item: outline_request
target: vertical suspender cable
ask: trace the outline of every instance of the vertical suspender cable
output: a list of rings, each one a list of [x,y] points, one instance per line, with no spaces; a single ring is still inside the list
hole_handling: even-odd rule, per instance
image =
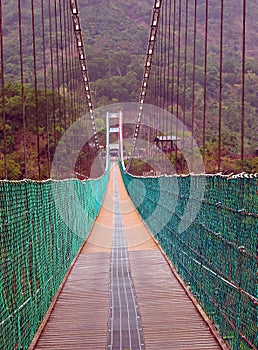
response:
[[[69,22],[69,32],[68,30],[69,36],[68,40],[69,42],[69,51],[70,65],[69,63],[70,71],[70,87],[71,95],[70,93],[72,112],[72,120],[73,122],[76,121],[76,117],[74,99],[74,50],[73,31],[73,27],[72,18]]]
[[[59,18],[60,32],[60,36],[61,56],[61,70],[62,76],[61,74],[62,80],[62,92],[63,104],[62,109],[64,126],[64,130],[66,130],[67,123],[66,118],[66,99],[65,80],[65,73],[64,54],[64,41],[63,37],[64,33],[63,24],[62,11],[62,7],[61,0],[59,0]]]
[[[36,47],[35,26],[34,2],[34,0],[31,0],[31,8],[32,28],[33,49],[34,74],[34,79],[35,99],[35,103],[36,123],[37,143],[37,160],[38,174],[38,178],[41,179],[40,155],[40,148],[39,127],[39,118],[38,97],[38,93],[37,72],[37,66]]]
[[[73,56],[72,49],[72,38],[71,40],[72,34],[72,20],[69,15],[70,14],[70,10],[69,6],[67,6],[66,13],[68,21],[67,24],[67,36],[68,46],[68,50],[69,66],[68,64],[69,69],[68,73],[69,79],[68,89],[69,95],[69,99],[70,113],[71,115],[70,118],[72,124],[75,120],[74,110],[73,105],[73,59],[72,54]]]
[[[205,166],[206,154],[206,121],[207,101],[207,74],[208,44],[208,25],[209,5],[209,0],[206,0],[205,22],[205,43],[204,62],[204,93],[203,98],[204,102],[203,113],[203,135],[202,139],[203,149],[203,162]]]
[[[71,44],[70,38],[71,26],[70,10],[68,4],[65,0],[63,0],[65,5],[64,15],[65,21],[65,27],[66,27],[65,31],[65,35],[66,45],[65,43],[66,48],[66,52],[67,58],[66,56],[67,72],[67,83],[68,103],[68,107],[69,127],[73,122],[73,116],[72,99],[70,85],[72,73],[71,64],[71,59],[70,42]]]
[[[0,48],[1,68],[1,85],[2,95],[1,93],[2,101],[1,105],[2,109],[2,117],[3,137],[3,151],[4,171],[4,175],[6,179],[8,178],[7,165],[7,149],[6,128],[6,121],[5,100],[5,86],[4,65],[4,46],[3,39],[2,12],[2,0],[0,0]]]
[[[168,78],[166,74],[167,70],[168,60],[168,54],[169,50],[168,41],[168,17],[167,19],[168,13],[168,9],[167,0],[165,0],[164,25],[165,38],[164,39],[164,79],[164,100],[163,107],[164,109],[168,107],[168,101],[167,97],[168,93],[167,88],[167,78]],[[165,126],[165,119],[164,121],[164,128]]]
[[[191,169],[193,165],[193,159],[194,155],[193,148],[193,142],[195,135],[195,90],[196,70],[196,47],[197,27],[197,0],[195,0],[194,3],[194,26],[193,51],[193,63],[192,82],[192,119],[191,123],[192,135],[191,156]]]
[[[162,108],[161,107],[161,87],[162,81],[161,83],[162,61],[162,49],[161,51],[162,45],[162,37],[161,39],[162,33],[161,35],[162,29],[162,22],[163,16],[161,16],[161,24],[159,28],[158,29],[157,44],[157,73],[158,87],[157,85],[158,91],[158,95],[157,93],[158,99],[158,107]],[[158,109],[158,118],[160,118],[160,113]],[[159,120],[158,121],[159,123]]]
[[[182,9],[182,5],[181,0],[179,0],[178,17],[178,44],[177,51],[178,49],[177,55],[178,53],[177,62],[177,94],[176,113],[176,140],[178,137],[178,127],[179,111],[179,107],[180,99],[179,101],[180,89],[180,75],[181,55],[181,27]],[[178,150],[176,146],[175,152],[176,156],[176,163],[178,159]],[[176,144],[177,145],[177,141]]]
[[[58,37],[58,22],[57,0],[54,0],[54,11],[55,31],[55,46],[56,64],[57,84],[58,105],[58,111],[59,119],[58,117],[59,123],[59,129],[60,133],[59,137],[61,137],[62,131],[62,126],[61,107],[61,102],[60,83],[60,67],[59,56]]]
[[[24,84],[24,79],[23,58],[23,47],[22,26],[21,5],[21,0],[18,0],[18,12],[19,32],[19,36],[20,56],[20,71],[21,91],[22,109],[22,113],[23,133],[23,146],[24,166],[24,174],[26,179],[28,177],[27,170],[27,154],[26,150],[27,146],[27,137],[26,126],[25,105]]]
[[[164,79],[163,70],[164,66],[163,57],[164,57],[163,53],[163,49],[164,37],[163,39],[164,31],[164,9],[165,1],[163,1],[162,4],[162,8],[160,21],[159,34],[158,39],[159,47],[157,47],[157,48],[159,52],[159,59],[158,66],[159,70],[158,74],[159,78],[159,107],[158,111],[159,115],[159,118],[157,122],[160,126],[162,131],[163,131],[163,118],[164,98]],[[162,151],[161,155],[161,160],[159,161],[163,161],[164,157],[164,153]],[[162,146],[161,149],[162,150]]]
[[[80,117],[79,99],[80,94],[79,87],[78,73],[80,69],[78,60],[76,56],[75,56],[74,60],[75,78],[75,97],[76,111],[77,119],[81,118]],[[74,48],[75,50],[75,55],[77,54],[76,49],[77,51],[77,47],[76,44]]]
[[[168,19],[167,23],[168,29],[168,46],[167,44],[168,49],[167,52],[168,56],[167,61],[167,99],[167,107],[169,107],[170,103],[170,98],[169,100],[170,92],[170,61],[171,43],[171,23],[172,5],[172,0],[169,0],[168,9],[167,13]],[[168,126],[168,123],[167,124]],[[167,128],[168,130],[168,127]]]
[[[171,101],[171,112],[173,115],[174,111],[174,92],[175,74],[175,52],[176,32],[176,0],[174,0],[173,11],[173,21],[172,40],[172,82]],[[172,132],[174,130],[171,130],[171,134]],[[172,123],[171,126],[172,128]]]
[[[160,71],[159,76],[160,74],[160,82],[159,80],[160,86],[159,88],[160,92],[160,101],[159,106],[162,110],[163,106],[164,98],[164,72],[163,74],[164,66],[164,16],[163,14],[161,17],[160,33],[159,37],[160,47],[160,61],[159,65]],[[162,5],[162,6],[163,11],[161,11],[162,15],[164,12],[163,13],[164,10],[165,0],[163,0]],[[162,111],[161,114],[162,116]]]
[[[168,9],[167,11],[168,15],[168,50],[167,69],[167,109],[171,112],[170,98],[171,94],[170,87],[170,76],[171,78],[170,66],[171,58],[170,60],[171,48],[171,25],[172,7],[172,0],[169,0]],[[169,122],[167,122],[167,126],[166,128],[168,132],[170,132],[169,127]],[[170,106],[170,110],[169,108]]]
[[[155,98],[155,105],[158,106],[158,85],[159,87],[158,81],[159,77],[158,76],[158,53],[159,55],[158,50],[158,40],[157,40],[155,48],[155,52],[154,56],[155,55],[154,59],[155,63],[154,70],[155,68],[155,80],[154,84],[155,88],[154,90]]]
[[[169,78],[169,74],[166,73],[168,72],[169,56],[170,46],[169,29],[168,25],[169,19],[168,17],[170,12],[169,3],[169,1],[167,0],[166,3],[164,17],[165,15],[165,50],[164,54],[165,56],[164,75],[164,85],[165,99],[165,103],[163,108],[168,111],[169,104],[168,100],[169,92],[169,86],[168,82]],[[166,116],[165,118],[166,113],[163,118],[164,118],[163,125],[165,131],[167,132],[168,130],[168,121]]]
[[[153,82],[154,86],[153,87],[153,98],[151,102],[153,104],[156,106],[158,106],[158,53],[157,48],[158,44],[156,41],[156,43],[153,55],[153,68],[152,66],[153,72],[153,78],[154,76]],[[154,139],[156,139],[157,135],[157,131],[155,127],[155,121],[153,117],[153,121],[152,125],[154,133]],[[154,153],[156,157],[157,148],[151,148],[152,152],[151,158],[152,157],[154,157]],[[154,107],[154,116],[157,112],[155,108]]]
[[[165,100],[166,74],[165,76],[166,68],[166,42],[167,38],[166,33],[166,11],[167,13],[166,1],[163,1],[162,6],[161,27],[161,33],[160,38],[161,44],[160,48],[161,52],[161,60],[160,64],[161,66],[161,70],[160,75],[161,73],[160,81],[161,85],[160,89],[161,101],[160,108],[161,106],[161,114],[160,118],[161,118],[160,124],[162,132],[164,133],[166,132],[165,127],[165,120],[164,122],[165,116]],[[162,148],[162,161],[164,161],[165,157],[164,151]]]
[[[74,119],[76,122],[77,118],[76,100],[76,78],[75,73],[76,69],[75,64],[75,44],[71,37],[71,55],[72,59],[71,63],[72,67],[72,91],[73,95],[72,97],[74,113]]]
[[[246,9],[247,3],[246,5],[246,0],[243,0],[243,31],[242,56],[242,105],[241,126],[241,167],[243,172],[244,166],[244,146],[245,126],[244,124],[245,120],[245,71],[246,51]]]
[[[78,118],[77,103],[76,93],[77,91],[76,66],[76,60],[75,58],[76,46],[75,42],[72,41],[72,63],[73,81],[73,100],[74,112],[75,120],[79,119]]]
[[[218,172],[220,172],[221,168],[221,145],[222,119],[222,101],[223,81],[223,32],[224,12],[224,0],[221,0],[221,7],[220,28],[220,71],[219,76],[220,74],[219,83],[219,115],[218,136]]]
[[[74,63],[75,81],[75,96],[76,114],[76,119],[79,119],[80,115],[79,110],[79,88],[78,73],[79,67],[77,57],[75,57],[74,59]],[[76,53],[76,48],[78,47],[74,47]]]
[[[67,11],[67,4],[66,0],[63,0],[63,7],[62,5],[63,11],[63,18],[64,36],[64,40],[65,60],[65,76],[66,96],[66,104],[67,122],[67,124],[68,128],[71,124],[71,116],[70,99],[70,95],[68,90],[69,82],[69,73],[68,56],[69,58],[68,51],[68,32],[69,28],[67,24],[67,23],[69,19],[69,14]]]
[[[52,103],[52,109],[53,127],[54,143],[54,147],[55,149],[57,144],[56,125],[56,110],[55,91],[55,86],[54,71],[54,67],[53,48],[53,42],[52,23],[52,16],[51,5],[52,1],[48,0],[48,4],[49,10],[48,14],[49,16],[49,30],[50,34],[49,38],[50,42],[50,65],[51,83]]]
[[[184,45],[184,74],[183,101],[183,123],[185,126],[186,112],[186,100],[187,80],[187,69],[188,49],[188,23],[189,11],[189,7],[188,0],[186,0],[185,3],[185,26]],[[182,143],[184,148],[185,133],[183,127]],[[182,158],[181,170],[183,173],[183,160]]]
[[[165,99],[166,95],[166,70],[167,58],[166,60],[167,40],[166,16],[167,8],[167,0],[165,0],[162,5],[163,7],[162,25],[161,26],[162,30],[161,31],[161,49],[162,59],[161,63],[162,69],[162,91],[161,89],[162,103],[161,107],[163,111],[166,107],[166,103]],[[164,128],[164,116],[163,114],[162,121],[162,131]]]
[[[80,112],[80,101],[81,89],[80,91],[81,86],[78,78],[77,71],[78,73],[80,69],[79,64],[77,57],[76,56],[75,64],[76,80],[75,79],[76,83],[76,104],[77,108],[76,106],[77,112],[77,118],[80,118],[81,113]]]
[[[157,108],[159,105],[159,78],[160,80],[159,71],[159,41],[160,40],[156,39],[155,54],[155,94],[156,98],[155,98]],[[156,121],[154,119],[153,128],[154,126],[155,140],[158,136],[158,132],[156,127],[155,129],[155,123]],[[155,157],[157,157],[157,147],[155,147],[154,150]],[[159,114],[158,116],[159,110],[157,109],[154,114],[155,116],[157,113],[157,118],[159,118]],[[157,32],[157,36],[158,38],[158,34]]]
[[[46,53],[45,32],[45,19],[44,4],[44,0],[41,0],[41,13],[42,33],[42,45],[43,65],[43,73],[44,87],[45,107],[46,121],[47,141],[47,175],[49,179],[50,177],[51,166],[50,161],[50,143],[49,112],[49,104],[47,90],[47,71],[46,66],[47,68],[46,59]]]

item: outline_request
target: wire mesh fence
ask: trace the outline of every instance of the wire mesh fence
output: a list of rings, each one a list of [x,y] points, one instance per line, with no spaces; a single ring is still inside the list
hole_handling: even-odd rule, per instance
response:
[[[83,242],[87,236],[100,208],[107,184],[108,172],[101,178],[84,182],[77,180],[55,181],[50,180],[39,182],[25,180],[16,182],[0,181],[0,238],[0,265],[0,298],[1,308],[0,331],[0,348],[8,350],[13,349],[26,349],[32,340],[67,270]],[[76,201],[72,201],[72,196],[77,199],[82,208],[73,205]],[[70,196],[68,204],[67,200],[67,192]]]
[[[146,178],[137,176],[137,183],[134,176],[124,173],[123,178],[130,195],[134,203],[138,204],[137,210],[172,262],[208,315],[213,320],[230,349],[256,349],[258,344],[257,335],[257,284],[256,280],[257,268],[257,242],[258,216],[257,177],[251,175],[230,177],[218,175],[210,176],[198,175],[162,177],[166,185],[161,186],[159,177]],[[192,195],[191,182],[197,190],[201,180],[205,180],[205,190],[202,196]],[[196,206],[200,206],[198,212],[193,218],[192,213]],[[140,204],[139,198],[144,198]],[[188,221],[187,225],[182,221]],[[133,181],[134,185],[129,185]]]

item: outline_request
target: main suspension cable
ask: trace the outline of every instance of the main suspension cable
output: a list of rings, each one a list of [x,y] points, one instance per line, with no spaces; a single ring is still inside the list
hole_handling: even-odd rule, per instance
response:
[[[78,5],[77,0],[70,0],[70,4],[71,12],[74,24],[74,32],[77,46],[77,50],[79,55],[80,65],[84,86],[84,90],[85,94],[91,121],[96,149],[99,150],[99,143],[97,130],[95,120],[93,109],[92,95],[90,87],[90,81],[89,81],[87,65],[83,39],[80,22]]]
[[[133,137],[131,150],[129,154],[130,158],[129,159],[126,167],[126,171],[128,171],[131,165],[136,145],[136,143],[140,127],[142,116],[144,102],[146,97],[146,93],[149,81],[149,78],[152,66],[152,62],[154,51],[159,23],[160,13],[161,8],[162,0],[154,0],[152,15],[152,19],[151,26],[146,54],[144,71],[141,88],[139,100],[138,116],[137,117],[136,125]]]

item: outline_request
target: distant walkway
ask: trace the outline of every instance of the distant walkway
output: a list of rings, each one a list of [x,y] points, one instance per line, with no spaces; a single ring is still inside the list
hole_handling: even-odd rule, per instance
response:
[[[163,350],[200,350],[204,349],[211,350],[226,348],[220,345],[214,334],[176,277],[156,244],[143,224],[133,206],[126,192],[118,168],[114,167],[111,172],[107,193],[102,207],[88,240],[81,251],[72,269],[34,348],[38,350],[67,350],[84,349],[93,350],[97,349],[132,350],[144,349]]]

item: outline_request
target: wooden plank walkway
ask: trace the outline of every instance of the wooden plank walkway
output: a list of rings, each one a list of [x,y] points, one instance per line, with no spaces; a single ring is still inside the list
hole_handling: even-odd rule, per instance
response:
[[[89,237],[85,245],[81,251],[55,303],[43,328],[35,337],[30,349],[45,350],[107,349],[132,350],[142,349],[177,350],[227,349],[226,345],[220,338],[207,318],[202,313],[180,281],[143,224],[129,199],[125,189],[118,168],[112,167],[107,193],[102,208]]]

